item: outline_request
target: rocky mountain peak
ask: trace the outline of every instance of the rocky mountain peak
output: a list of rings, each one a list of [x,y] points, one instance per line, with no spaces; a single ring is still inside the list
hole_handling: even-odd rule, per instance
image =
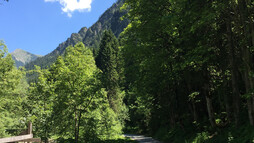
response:
[[[15,50],[11,53],[11,54],[14,61],[15,61],[16,67],[24,66],[25,64],[35,60],[39,57],[41,57],[40,55],[36,55],[28,52],[21,49],[17,49]]]

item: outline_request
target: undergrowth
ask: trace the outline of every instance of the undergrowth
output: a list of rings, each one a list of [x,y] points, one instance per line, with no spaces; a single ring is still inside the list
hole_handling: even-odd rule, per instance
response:
[[[226,127],[213,129],[205,127],[205,126],[200,129],[202,130],[198,130],[195,128],[190,126],[185,128],[177,127],[173,129],[161,128],[157,131],[154,137],[155,138],[162,141],[166,143],[168,142],[177,143],[254,143],[254,128],[249,125],[245,124],[244,124],[237,127],[233,126]]]

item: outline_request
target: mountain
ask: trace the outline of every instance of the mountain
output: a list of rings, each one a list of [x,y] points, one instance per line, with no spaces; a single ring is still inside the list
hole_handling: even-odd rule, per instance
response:
[[[41,57],[25,65],[25,68],[29,70],[34,68],[34,65],[37,65],[43,68],[47,68],[48,67],[56,60],[59,55],[63,55],[63,54],[65,50],[68,46],[73,46],[77,43],[81,41],[82,42],[88,47],[92,48],[94,52],[98,50],[100,40],[102,36],[104,30],[109,29],[111,29],[117,38],[127,25],[128,25],[129,21],[125,19],[126,20],[121,20],[120,18],[128,12],[124,11],[121,11],[120,8],[123,4],[125,0],[119,0],[114,4],[102,14],[96,23],[94,24],[89,28],[85,27],[81,28],[79,32],[71,34],[70,38],[69,38],[64,42],[60,44],[59,45],[55,50],[48,54],[43,57]]]
[[[28,63],[35,60],[39,57],[43,57],[38,55],[32,54],[21,49],[16,49],[15,51],[11,53],[12,57],[15,62],[17,68],[21,66],[23,66]]]

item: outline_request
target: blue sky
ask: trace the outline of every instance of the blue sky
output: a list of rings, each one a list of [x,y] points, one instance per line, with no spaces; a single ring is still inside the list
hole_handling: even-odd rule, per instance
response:
[[[9,52],[13,52],[16,49],[22,49],[31,53],[41,55],[45,55],[49,53],[55,49],[58,45],[66,40],[72,33],[76,33],[83,27],[89,27],[96,22],[103,12],[109,8],[117,0],[9,0],[9,2],[3,2],[3,0],[0,0],[0,20],[1,18],[0,27],[0,40],[4,40],[8,48]]]

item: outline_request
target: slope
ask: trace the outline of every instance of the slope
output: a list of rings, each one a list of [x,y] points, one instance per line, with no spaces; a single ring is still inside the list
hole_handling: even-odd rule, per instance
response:
[[[81,41],[87,46],[91,48],[95,51],[98,49],[99,44],[103,31],[107,29],[111,29],[117,38],[127,25],[128,25],[129,21],[125,19],[126,20],[122,20],[120,19],[125,13],[126,15],[126,11],[121,11],[120,8],[123,4],[125,0],[118,0],[118,1],[102,14],[98,21],[89,28],[84,27],[77,33],[73,33],[70,38],[69,38],[64,42],[60,44],[59,45],[55,50],[48,54],[43,57],[41,57],[25,65],[25,68],[29,70],[34,68],[34,65],[38,65],[42,68],[46,68],[50,66],[57,58],[58,56],[63,54],[65,50],[68,46],[73,46],[77,43]]]
[[[16,49],[15,51],[11,53],[12,57],[15,62],[17,68],[21,66],[24,66],[25,64],[35,60],[39,57],[41,57],[41,56],[33,54],[30,53],[21,49]]]

